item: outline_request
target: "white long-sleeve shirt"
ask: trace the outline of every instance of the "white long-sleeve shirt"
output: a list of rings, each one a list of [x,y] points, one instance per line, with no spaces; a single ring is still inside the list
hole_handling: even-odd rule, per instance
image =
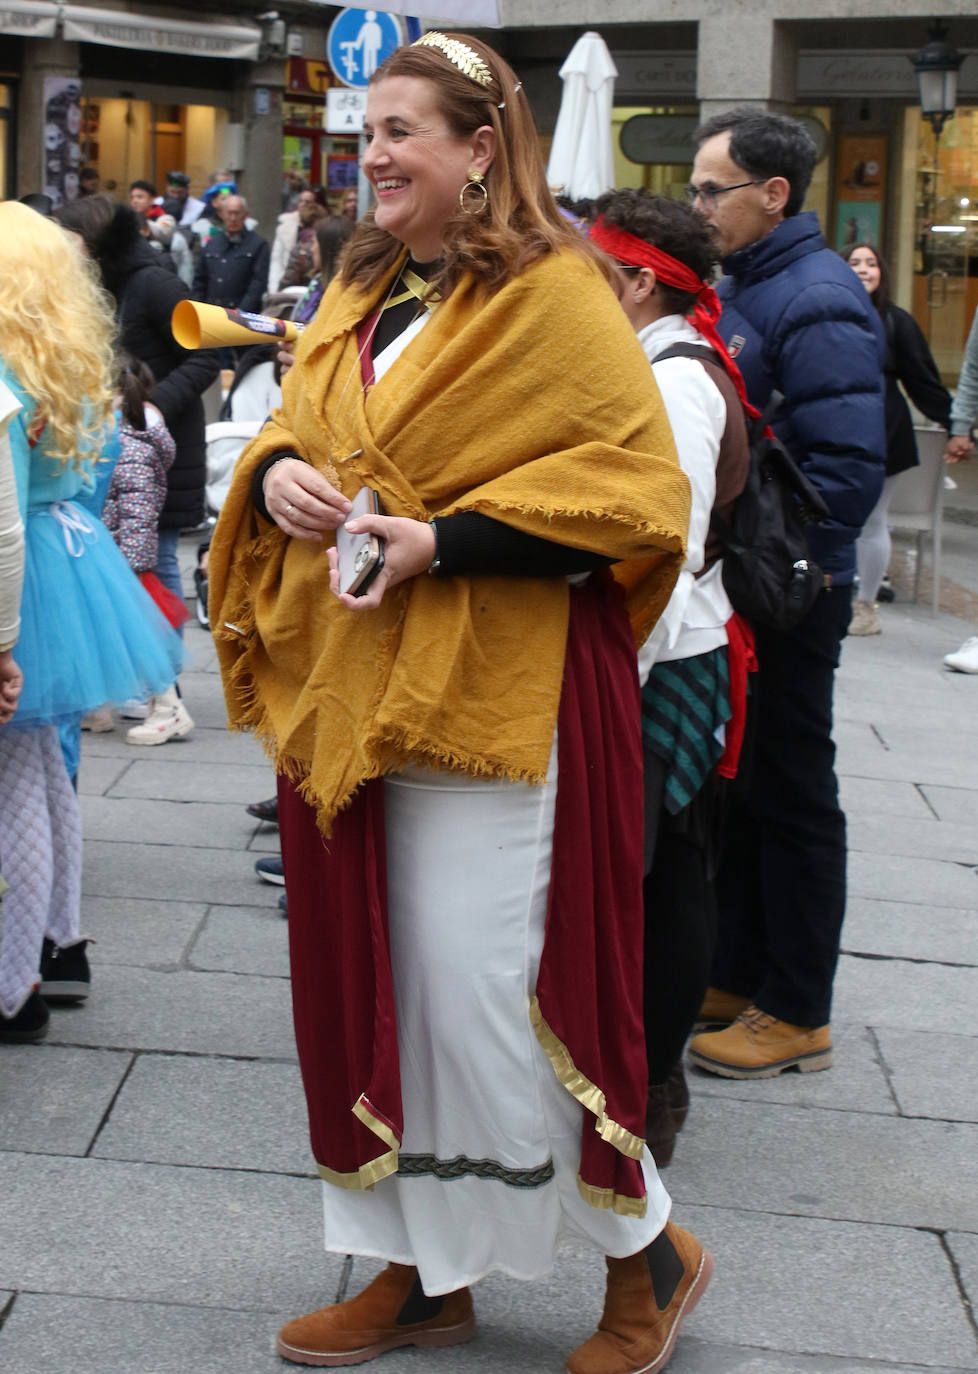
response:
[[[727,644],[726,623],[733,611],[722,583],[722,560],[718,560],[705,575],[695,576],[703,568],[705,544],[716,493],[716,468],[727,417],[726,401],[700,361],[678,357],[653,363],[653,371],[670,423],[680,464],[691,484],[691,509],[687,543],[687,557],[671,597],[653,633],[639,651],[639,674],[643,684],[655,662],[691,657]],[[638,339],[650,361],[676,343],[708,345],[706,341],[683,316],[669,315],[640,330]]]
[[[19,509],[15,477],[7,430],[10,421],[22,407],[7,385],[0,381],[0,652],[13,647],[20,633],[20,608],[24,563],[24,531]]]

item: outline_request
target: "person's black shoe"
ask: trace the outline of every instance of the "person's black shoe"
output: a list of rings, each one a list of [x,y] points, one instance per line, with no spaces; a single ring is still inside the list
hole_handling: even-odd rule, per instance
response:
[[[73,945],[63,949],[58,948],[50,939],[44,938],[40,969],[41,981],[39,990],[44,999],[53,1004],[70,1004],[84,1001],[89,996],[91,976],[86,953],[87,940],[82,940]]]
[[[287,920],[288,914],[287,897],[287,893],[283,892],[279,897],[278,906],[283,918]]]
[[[50,1016],[47,1006],[39,993],[35,990],[29,996],[18,1012],[13,1017],[6,1017],[0,1014],[0,1041],[14,1043],[29,1043],[39,1041],[45,1037],[49,1029]]]
[[[201,627],[206,630],[210,630],[210,624],[208,616],[208,576],[199,567],[194,570],[195,598],[195,612],[197,620]]]
[[[276,885],[284,886],[285,880],[283,862],[280,856],[270,856],[258,860],[255,864],[255,872],[265,882]]]
[[[256,803],[246,805],[246,813],[264,822],[278,825],[278,800],[276,796]]]
[[[884,578],[878,590],[876,599],[878,602],[891,603],[895,601],[896,594],[888,576]]]

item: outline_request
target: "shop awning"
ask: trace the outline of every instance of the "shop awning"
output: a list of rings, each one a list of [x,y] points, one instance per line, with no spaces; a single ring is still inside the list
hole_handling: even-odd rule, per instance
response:
[[[116,47],[200,57],[258,60],[261,31],[255,26],[192,22],[150,17],[135,13],[66,4],[62,7],[63,36],[66,40],[86,42]]]
[[[0,34],[45,38],[55,36],[57,22],[60,6],[53,3],[46,3],[40,0],[0,0]]]

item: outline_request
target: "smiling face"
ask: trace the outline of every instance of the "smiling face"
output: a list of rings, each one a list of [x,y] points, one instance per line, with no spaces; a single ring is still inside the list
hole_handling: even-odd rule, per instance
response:
[[[872,293],[876,291],[880,285],[881,275],[878,259],[871,249],[863,247],[855,250],[847,260],[849,265],[861,280],[867,292]]]
[[[153,196],[143,188],[133,187],[130,192],[130,204],[132,209],[140,213],[144,213],[153,206]]]
[[[473,169],[485,173],[491,163],[495,137],[491,126],[483,126],[463,138],[455,134],[439,110],[437,86],[424,78],[391,75],[368,87],[365,128],[368,144],[363,160],[363,170],[377,194],[376,224],[407,245],[414,259],[426,263],[442,253],[444,226],[459,209],[459,194]]]

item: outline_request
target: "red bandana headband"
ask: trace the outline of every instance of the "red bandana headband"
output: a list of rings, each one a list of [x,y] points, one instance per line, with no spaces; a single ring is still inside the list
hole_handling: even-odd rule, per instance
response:
[[[729,374],[748,413],[755,419],[759,413],[748,401],[742,376],[716,327],[722,308],[718,297],[712,286],[700,278],[691,268],[639,237],[609,224],[600,216],[589,232],[590,240],[617,262],[624,265],[650,269],[663,284],[696,296],[696,303],[688,317],[696,329],[716,350],[719,360]]]

